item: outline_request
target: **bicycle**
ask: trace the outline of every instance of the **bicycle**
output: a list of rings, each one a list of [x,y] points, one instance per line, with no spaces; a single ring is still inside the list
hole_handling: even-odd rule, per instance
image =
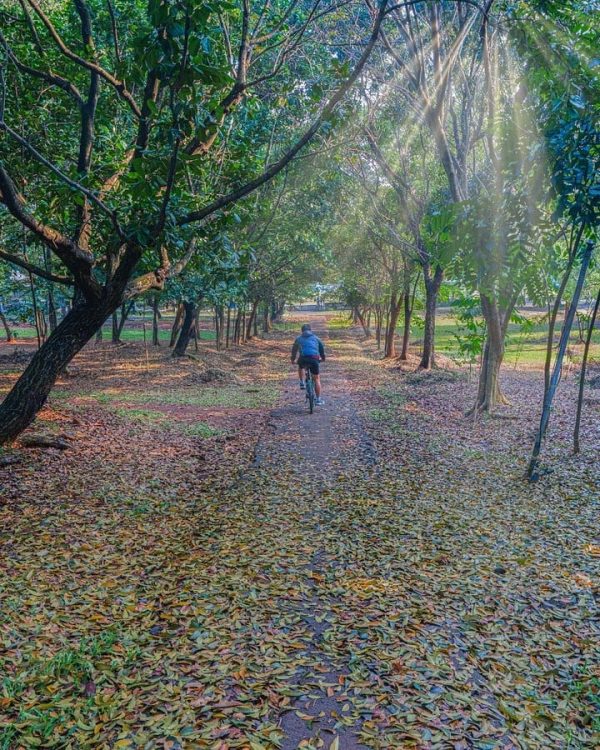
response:
[[[311,367],[304,367],[305,379],[305,385],[306,399],[308,402],[309,409],[309,413],[312,414],[314,410],[315,402],[315,391],[314,382],[310,368]]]

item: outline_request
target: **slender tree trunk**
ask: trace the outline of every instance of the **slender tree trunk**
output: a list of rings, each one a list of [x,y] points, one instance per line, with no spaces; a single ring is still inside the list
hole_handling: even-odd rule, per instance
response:
[[[591,342],[600,305],[600,289],[599,289],[591,317],[589,323],[589,327],[587,332],[582,360],[580,375],[576,420],[574,431],[574,453],[579,453],[580,449],[580,440],[579,440],[585,382],[587,364]]]
[[[32,299],[34,325],[35,325],[38,348],[38,350],[41,346],[42,342],[42,336],[40,328],[40,322],[36,297],[36,291],[32,273],[29,273],[30,290]]]
[[[91,338],[112,311],[110,302],[106,301],[103,305],[77,304],[73,307],[32,358],[29,364],[12,389],[0,405],[0,444],[13,440],[33,421],[37,413],[43,406],[57,378],[72,359]]]
[[[366,321],[363,313],[357,305],[354,309],[354,316],[355,324],[358,323],[361,325],[364,334],[366,338],[370,338],[371,334],[369,327]]]
[[[7,342],[11,342],[15,340],[15,338],[4,313],[0,308],[0,321],[4,328]]]
[[[152,344],[155,346],[160,346],[159,325],[160,312],[159,307],[159,295],[155,294],[152,298],[152,309],[153,313],[152,330]]]
[[[381,348],[381,338],[383,317],[383,313],[381,305],[377,304],[375,308],[375,317],[376,339],[377,349],[380,350]]]
[[[112,328],[111,339],[113,344],[119,343],[119,325],[118,314],[115,310],[112,315]]]
[[[175,345],[179,333],[183,324],[185,313],[185,307],[183,302],[180,302],[177,306],[176,310],[175,317],[172,328],[169,346],[171,349]]]
[[[264,305],[263,316],[263,333],[270,333],[271,328],[270,323],[270,306],[268,302]]]
[[[113,330],[113,343],[120,343],[122,334],[124,327],[126,321],[131,313],[135,304],[133,300],[128,303],[122,303],[120,309],[120,320],[119,318],[116,330],[116,341],[114,338],[114,327]]]
[[[404,311],[403,332],[401,353],[399,359],[402,361],[407,361],[408,357],[408,351],[410,343],[410,336],[412,313],[413,308],[411,305],[411,297],[410,292],[404,294]]]
[[[226,348],[227,350],[230,346],[231,321],[231,307],[228,303],[227,310],[226,333]]]
[[[438,293],[443,279],[443,271],[438,265],[432,277],[428,267],[424,267],[424,277],[426,296],[426,308],[424,332],[423,351],[419,368],[429,370],[435,365],[435,318],[436,314]]]
[[[196,303],[186,301],[183,303],[184,311],[184,318],[173,353],[173,357],[184,357],[190,340],[193,337],[194,333],[196,313]]]
[[[562,364],[568,343],[573,322],[574,314],[577,308],[585,279],[594,248],[594,242],[589,240],[586,244],[582,259],[581,265],[569,315],[562,328],[558,351],[548,386],[545,392],[540,422],[527,473],[528,479],[535,482],[538,477],[537,471],[542,444],[549,422],[553,399],[560,379]]]
[[[194,338],[195,350],[197,351],[199,350],[200,328],[200,311],[201,313],[200,305],[197,305],[194,317],[193,330],[192,334]]]

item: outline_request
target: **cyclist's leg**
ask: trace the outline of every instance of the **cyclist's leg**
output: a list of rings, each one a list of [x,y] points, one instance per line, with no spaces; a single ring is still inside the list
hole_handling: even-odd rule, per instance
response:
[[[316,361],[311,363],[311,371],[314,383],[315,391],[316,398],[320,398],[321,394],[321,386],[319,370],[319,365],[318,361]]]
[[[312,375],[315,386],[315,393],[317,398],[320,398],[321,394],[321,390],[320,375]]]
[[[301,388],[305,386],[304,367],[302,363],[302,358],[298,358],[298,375]]]

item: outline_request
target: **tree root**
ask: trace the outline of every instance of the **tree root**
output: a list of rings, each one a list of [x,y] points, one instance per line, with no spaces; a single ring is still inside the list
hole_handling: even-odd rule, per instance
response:
[[[64,438],[38,434],[34,434],[32,435],[26,435],[20,438],[20,442],[23,447],[29,447],[52,448],[62,450],[70,449],[71,444]]]

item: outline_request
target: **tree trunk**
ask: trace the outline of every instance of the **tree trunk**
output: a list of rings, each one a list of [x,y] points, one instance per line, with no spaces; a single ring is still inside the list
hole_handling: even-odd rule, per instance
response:
[[[574,431],[574,453],[579,453],[580,449],[580,444],[579,437],[582,411],[586,372],[590,346],[600,305],[600,289],[599,289],[591,317],[589,323],[589,327],[587,332],[581,366],[579,387],[576,417],[576,421]]]
[[[355,324],[358,323],[361,325],[364,334],[367,339],[370,338],[371,334],[369,327],[366,321],[363,313],[357,305],[354,309],[354,318]]]
[[[52,286],[53,285],[49,285],[47,296],[48,318],[49,329],[51,333],[54,331],[58,324],[57,314]]]
[[[271,328],[270,321],[270,306],[268,302],[264,305],[263,316],[263,333],[270,333]]]
[[[402,361],[407,361],[408,357],[408,352],[410,341],[410,335],[413,306],[411,303],[411,295],[405,291],[404,298],[404,311],[403,332],[401,353],[399,359]]]
[[[180,302],[177,307],[175,317],[172,328],[169,346],[171,348],[175,345],[180,330],[182,326],[185,313],[185,308],[184,303]]]
[[[390,299],[388,321],[384,346],[384,359],[391,359],[396,357],[395,337],[397,324],[400,312],[403,302],[403,295],[397,296],[396,292],[393,292]]]
[[[113,344],[119,343],[119,326],[118,315],[116,311],[112,315],[112,328],[111,339]]]
[[[251,310],[247,321],[246,330],[246,339],[251,340],[254,334],[255,322],[258,308],[259,300],[257,299],[253,301]]]
[[[574,313],[577,308],[594,247],[594,242],[589,240],[584,251],[580,270],[568,317],[564,323],[561,333],[557,355],[547,389],[545,390],[543,407],[538,430],[527,472],[527,476],[530,481],[536,481],[538,477],[539,458],[543,441],[549,422],[553,399],[561,377],[562,364],[568,343],[573,322]],[[562,296],[562,288],[559,292]]]
[[[437,299],[444,272],[438,265],[432,278],[429,267],[424,267],[424,279],[426,295],[426,308],[424,332],[423,350],[421,360],[419,365],[420,369],[429,370],[435,365],[435,320],[437,304]]]
[[[502,321],[509,319],[511,311],[500,311],[497,301],[484,294],[480,295],[482,311],[485,320],[487,333],[482,357],[476,402],[470,413],[492,412],[499,403],[507,403],[499,388],[499,374],[504,354],[505,326]]]
[[[194,302],[183,302],[184,314],[184,318],[172,356],[177,357],[185,356],[188,344],[194,334],[196,311],[196,305]]]
[[[228,349],[230,345],[231,323],[231,307],[228,303],[227,310],[226,335],[226,349]]]
[[[57,378],[72,359],[90,339],[112,311],[109,301],[101,305],[92,306],[88,303],[78,304],[74,306],[32,358],[29,364],[12,389],[0,405],[0,444],[14,440],[34,419],[37,413],[43,406]]]
[[[381,348],[381,336],[382,330],[383,314],[382,307],[380,304],[376,304],[374,313],[375,315],[376,341],[377,349],[380,350]]]
[[[199,349],[200,327],[200,305],[198,305],[195,312],[193,326],[193,330],[192,334],[194,339],[195,349],[197,352]]]
[[[5,330],[6,338],[7,342],[11,342],[15,340],[15,338],[3,311],[0,308],[0,320]]]
[[[160,346],[159,325],[158,321],[161,316],[159,308],[159,295],[155,294],[152,298],[152,309],[153,313],[152,332],[152,344],[155,346]]]

